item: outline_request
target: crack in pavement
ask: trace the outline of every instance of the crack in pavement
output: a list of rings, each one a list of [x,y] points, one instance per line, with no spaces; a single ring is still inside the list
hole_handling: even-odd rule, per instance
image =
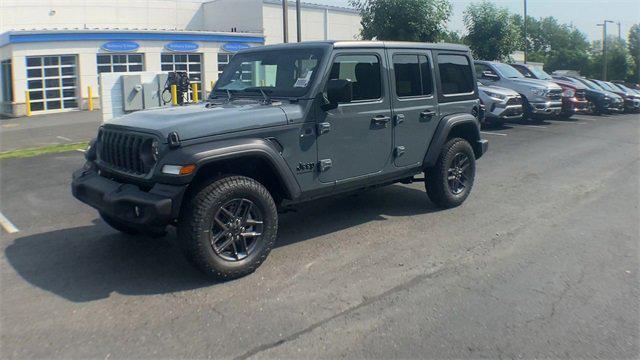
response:
[[[350,308],[344,310],[329,317],[319,321],[303,329],[277,341],[260,345],[237,357],[234,359],[247,359],[259,353],[279,346],[285,343],[295,340],[301,336],[312,331],[333,320],[342,316],[347,315],[376,302],[392,294],[406,290],[416,286],[425,280],[434,278],[454,268],[441,266],[430,272],[417,275],[409,280],[390,289],[380,294],[366,298],[359,304]]]

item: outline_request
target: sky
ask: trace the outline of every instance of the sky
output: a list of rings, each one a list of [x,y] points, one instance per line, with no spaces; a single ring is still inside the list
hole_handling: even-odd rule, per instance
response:
[[[635,23],[640,23],[640,0],[527,0],[528,15],[538,18],[541,17],[554,16],[562,23],[572,24],[585,34],[591,40],[597,40],[602,38],[602,28],[595,25],[606,19],[621,23],[622,37],[626,38],[630,27]],[[467,5],[477,0],[449,0],[453,6],[453,13],[447,28],[460,32],[464,31],[463,12]],[[523,13],[523,0],[493,0],[497,5],[505,7],[515,13]],[[332,5],[348,6],[349,0],[302,0],[309,2]],[[618,31],[617,24],[608,24],[607,31],[611,34],[617,35]]]

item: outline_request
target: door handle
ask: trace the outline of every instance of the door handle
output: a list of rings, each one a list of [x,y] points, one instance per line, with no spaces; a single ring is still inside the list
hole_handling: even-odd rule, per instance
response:
[[[387,116],[380,115],[373,118],[372,117],[371,124],[377,127],[384,127],[386,128],[388,124],[391,120],[391,117]]]
[[[420,113],[420,117],[423,119],[429,119],[437,113],[433,110],[427,109],[429,110],[425,110]]]

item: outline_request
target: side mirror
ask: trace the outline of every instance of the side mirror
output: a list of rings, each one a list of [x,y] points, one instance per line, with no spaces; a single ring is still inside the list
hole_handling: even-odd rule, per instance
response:
[[[482,76],[482,78],[490,80],[497,80],[500,78],[496,74],[490,71],[483,71]]]
[[[327,84],[327,98],[329,103],[325,105],[324,110],[329,110],[337,108],[339,103],[348,103],[353,101],[353,86],[352,82],[348,80],[336,79],[330,79]]]

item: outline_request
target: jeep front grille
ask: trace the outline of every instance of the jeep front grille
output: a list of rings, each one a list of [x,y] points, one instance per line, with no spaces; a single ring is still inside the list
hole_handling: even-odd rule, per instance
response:
[[[127,132],[109,129],[102,129],[99,135],[98,147],[97,151],[99,160],[114,170],[138,176],[147,174],[155,164],[155,160],[153,145],[154,137],[144,134]]]

